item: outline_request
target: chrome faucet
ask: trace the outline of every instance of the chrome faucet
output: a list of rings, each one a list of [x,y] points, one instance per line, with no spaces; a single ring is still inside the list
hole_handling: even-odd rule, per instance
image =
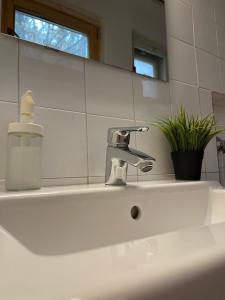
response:
[[[122,128],[108,128],[108,143],[106,157],[105,185],[126,185],[128,164],[130,164],[136,167],[143,172],[148,172],[152,170],[154,158],[140,151],[130,148],[129,149],[130,135],[131,132],[144,132],[150,129],[147,127],[126,127]]]

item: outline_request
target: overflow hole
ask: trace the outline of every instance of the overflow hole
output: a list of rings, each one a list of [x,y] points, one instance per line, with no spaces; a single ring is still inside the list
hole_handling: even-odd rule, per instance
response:
[[[139,207],[137,206],[133,206],[131,209],[130,213],[132,218],[135,220],[139,219],[141,216],[141,211]]]

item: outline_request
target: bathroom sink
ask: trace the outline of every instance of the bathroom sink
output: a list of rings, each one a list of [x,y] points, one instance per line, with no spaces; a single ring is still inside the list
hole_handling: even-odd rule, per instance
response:
[[[203,288],[203,282],[212,282],[215,290],[208,283],[205,299],[225,300],[225,288],[221,280],[225,274],[225,192],[218,183],[210,182],[163,182],[130,184],[126,187],[108,187],[97,185],[44,188],[40,191],[0,193],[0,300],[28,300],[123,299],[141,299],[158,300],[181,299],[181,293],[190,297],[182,296],[182,300],[191,299],[190,292],[195,292],[197,297]],[[217,293],[223,289],[223,297],[209,298],[211,292]],[[190,289],[190,285],[197,288]]]

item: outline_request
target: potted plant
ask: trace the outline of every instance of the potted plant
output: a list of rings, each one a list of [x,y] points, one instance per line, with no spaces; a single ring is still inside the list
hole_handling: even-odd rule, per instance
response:
[[[175,176],[177,180],[200,180],[201,174],[202,162],[205,148],[212,138],[216,136],[219,133],[223,132],[225,130],[217,130],[216,127],[214,115],[209,115],[205,117],[196,116],[192,115],[188,115],[183,107],[181,107],[177,114],[167,118],[160,120],[153,124],[161,130],[168,140],[172,150],[171,155],[175,172]]]

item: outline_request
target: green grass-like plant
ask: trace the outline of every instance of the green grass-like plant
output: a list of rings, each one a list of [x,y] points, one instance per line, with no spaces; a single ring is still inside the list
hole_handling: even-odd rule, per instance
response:
[[[160,120],[153,124],[161,130],[166,137],[170,144],[173,152],[187,152],[194,151],[199,152],[204,151],[207,145],[213,137],[220,133],[224,131],[224,129],[218,130],[216,129],[216,125],[214,115],[208,115],[205,117],[190,115],[188,115],[183,107],[181,107],[176,115]]]

